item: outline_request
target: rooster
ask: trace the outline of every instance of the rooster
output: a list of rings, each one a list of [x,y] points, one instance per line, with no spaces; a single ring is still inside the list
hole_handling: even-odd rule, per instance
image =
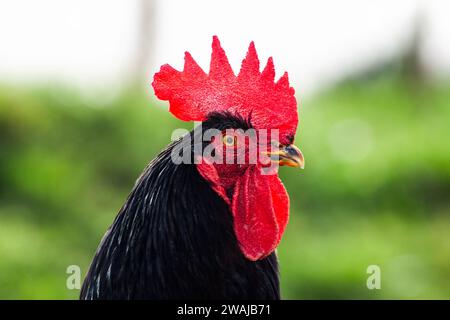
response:
[[[287,225],[289,213],[289,197],[278,175],[278,164],[303,168],[304,160],[302,153],[293,143],[298,122],[297,103],[286,73],[274,83],[275,72],[272,57],[261,73],[255,46],[251,43],[238,75],[234,74],[217,37],[213,37],[210,71],[207,75],[186,51],[183,72],[177,71],[169,65],[163,65],[155,76],[152,84],[157,97],[170,103],[169,111],[176,117],[185,121],[200,121],[200,125],[162,151],[144,170],[117,216],[101,241],[81,289],[80,299],[280,299],[278,264],[275,250]],[[256,145],[256,161],[250,161],[252,151]],[[276,133],[277,139],[267,138],[268,131]]]

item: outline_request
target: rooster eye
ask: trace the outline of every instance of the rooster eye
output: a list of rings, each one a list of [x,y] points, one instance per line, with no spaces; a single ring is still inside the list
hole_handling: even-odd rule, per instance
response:
[[[227,146],[235,146],[236,142],[236,137],[234,136],[228,135],[224,135],[223,138],[223,143]]]

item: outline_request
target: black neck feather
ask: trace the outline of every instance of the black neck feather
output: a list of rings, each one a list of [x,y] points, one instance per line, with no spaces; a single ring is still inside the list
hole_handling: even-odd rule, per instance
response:
[[[149,164],[137,182],[120,212],[100,243],[82,288],[80,298],[85,299],[279,299],[278,267],[275,254],[256,262],[249,261],[241,253],[234,233],[232,216],[227,204],[211,189],[207,182],[202,178],[193,164],[174,164],[171,159],[172,149],[185,142],[179,140],[166,148]],[[240,119],[226,114],[211,116],[209,121],[204,123],[203,130],[213,126],[222,131],[224,126],[242,127],[247,124]]]

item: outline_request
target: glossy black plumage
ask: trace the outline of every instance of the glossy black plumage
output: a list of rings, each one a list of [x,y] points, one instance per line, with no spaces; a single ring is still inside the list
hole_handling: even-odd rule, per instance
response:
[[[172,148],[181,148],[186,141],[182,139],[171,144],[150,163],[142,174],[116,218],[100,243],[82,288],[80,298],[85,299],[279,299],[278,263],[274,253],[264,259],[254,262],[247,260],[240,251],[234,231],[232,217],[229,207],[210,187],[207,181],[200,176],[194,164],[174,164],[171,159]],[[250,126],[250,122],[228,114],[213,114],[203,124],[202,129],[215,128],[222,130],[232,127],[246,129]],[[191,131],[191,136],[201,134],[200,129]]]

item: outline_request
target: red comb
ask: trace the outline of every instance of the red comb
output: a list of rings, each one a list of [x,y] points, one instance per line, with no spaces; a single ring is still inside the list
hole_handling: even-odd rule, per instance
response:
[[[246,56],[242,63],[241,69],[237,77],[235,76],[224,51],[220,45],[218,38],[214,35],[209,75],[201,69],[188,52],[185,53],[184,69],[181,73],[167,64],[163,65],[158,73],[154,75],[153,87],[157,98],[170,101],[169,111],[178,118],[185,121],[204,121],[210,112],[229,111],[250,120],[255,129],[280,129],[280,143],[291,143],[298,124],[297,104],[294,94],[294,89],[290,87],[287,72],[278,81],[274,82],[275,71],[272,58],[269,58],[266,66],[262,72],[259,71],[259,61],[254,44],[251,42]]]

